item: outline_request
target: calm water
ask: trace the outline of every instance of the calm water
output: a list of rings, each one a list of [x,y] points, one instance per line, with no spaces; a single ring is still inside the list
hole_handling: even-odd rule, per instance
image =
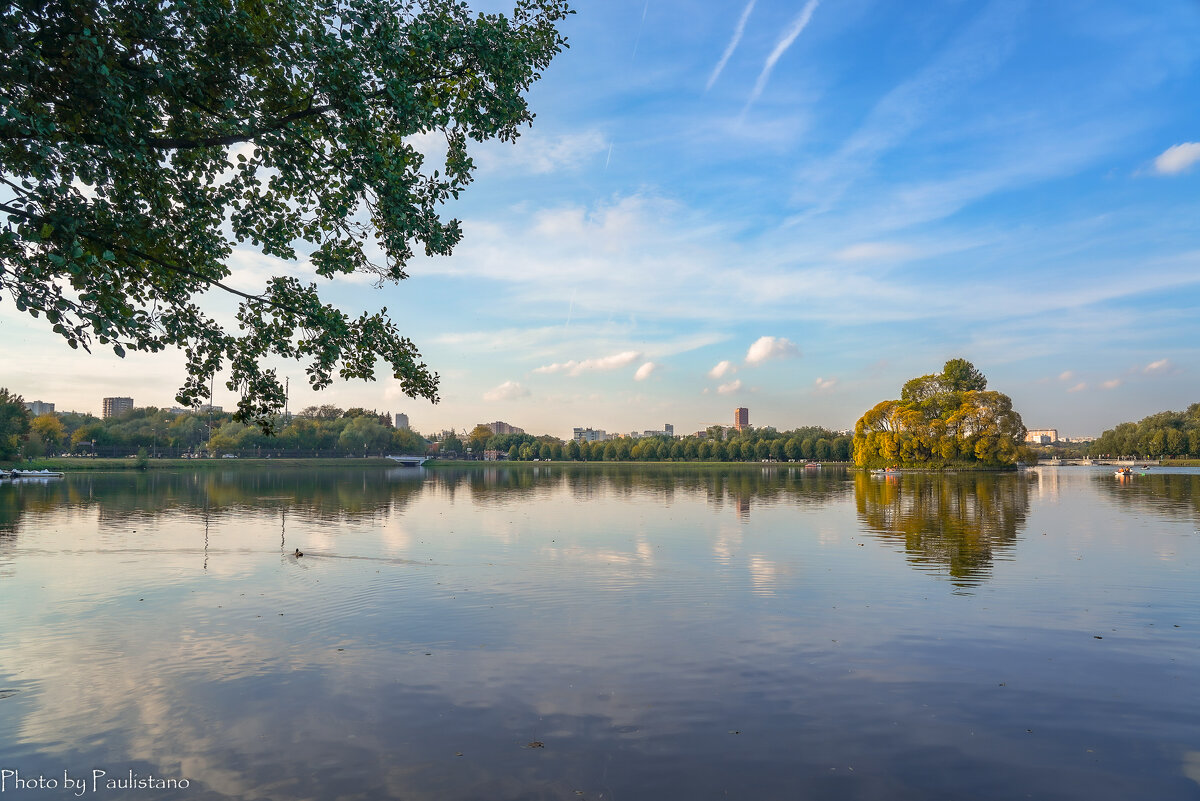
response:
[[[472,470],[366,470],[72,475],[60,482],[0,484],[0,765],[6,798],[499,799],[1197,799],[1200,785],[1200,474],[1156,469],[1127,481],[1089,468],[1044,469],[1019,475],[873,477],[837,470],[517,466]],[[187,782],[187,789],[105,789],[133,778]],[[58,788],[13,788],[41,777]],[[88,784],[64,791],[63,773]]]

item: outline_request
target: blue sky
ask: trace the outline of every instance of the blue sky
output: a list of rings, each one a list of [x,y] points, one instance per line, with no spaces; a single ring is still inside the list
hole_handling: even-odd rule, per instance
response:
[[[477,181],[447,213],[463,219],[465,239],[451,258],[413,262],[410,280],[376,291],[367,283],[330,284],[327,297],[348,309],[387,307],[442,379],[442,404],[406,400],[392,381],[341,383],[319,395],[303,389],[303,368],[291,366],[293,409],[320,401],[405,412],[424,433],[501,419],[534,432],[567,436],[576,424],[624,432],[674,425],[680,433],[731,420],[734,406],[748,406],[753,425],[850,427],[867,408],[952,357],[970,358],[1013,402],[1030,428],[1055,427],[1065,436],[1097,434],[1119,422],[1200,401],[1200,50],[1200,5],[1195,2],[963,2],[590,0],[564,25],[571,44],[530,93],[536,123],[515,146],[492,142],[476,149]],[[4,303],[0,326],[10,344],[3,383],[26,396],[97,413],[104,395],[132,395],[138,404],[169,405],[183,375],[179,355],[80,356]],[[285,265],[244,250],[235,257],[236,275],[246,289]],[[232,407],[234,395],[219,388],[216,401]],[[433,136],[421,148],[437,154]]]

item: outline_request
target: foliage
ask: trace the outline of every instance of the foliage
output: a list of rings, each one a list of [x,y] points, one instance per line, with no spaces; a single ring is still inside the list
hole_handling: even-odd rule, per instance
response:
[[[0,188],[0,209],[8,219],[0,231],[0,297],[9,296],[19,310],[44,319],[73,348],[107,345],[116,353],[182,348],[188,375],[176,399],[186,407],[199,404],[218,370],[229,369],[229,388],[241,394],[236,417],[270,431],[285,401],[284,387],[266,362],[275,356],[304,362],[311,386],[324,389],[337,377],[372,379],[380,359],[408,395],[437,401],[438,378],[383,311],[354,318],[322,301],[315,285],[285,274],[272,277],[257,295],[229,285],[234,245],[248,242],[272,259],[305,260],[319,278],[362,273],[380,282],[399,282],[418,247],[429,255],[448,255],[461,237],[458,220],[442,221],[438,209],[473,180],[466,140],[513,140],[532,117],[523,95],[566,42],[555,27],[569,12],[564,0],[517,0],[512,15],[476,15],[456,0],[196,0],[176,3],[127,0],[9,0],[0,12]],[[236,300],[238,330],[228,329],[197,302],[211,290]],[[415,139],[441,135],[447,145],[444,166],[428,171]],[[377,247],[384,255],[379,265],[367,258]]]
[[[22,442],[26,440],[30,427],[30,417],[21,395],[11,394],[7,388],[0,388],[0,460],[11,460],[19,454]]]
[[[1089,456],[1142,456],[1155,458],[1170,457],[1185,457],[1200,458],[1200,403],[1193,403],[1184,412],[1166,411],[1147,416],[1137,423],[1124,422],[1109,430],[1104,431],[1100,438],[1089,444],[1088,451]]]
[[[932,466],[965,463],[996,467],[1014,464],[1029,453],[1022,443],[1026,430],[1008,395],[986,389],[986,378],[969,362],[957,359],[946,362],[942,374],[916,377],[904,384],[901,400],[885,400],[866,412],[855,425],[854,460],[858,466],[879,467],[893,464],[926,465]]]

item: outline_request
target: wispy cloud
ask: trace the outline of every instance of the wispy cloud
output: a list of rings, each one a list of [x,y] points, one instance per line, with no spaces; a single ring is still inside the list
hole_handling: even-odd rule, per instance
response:
[[[495,141],[477,145],[472,155],[481,172],[504,171],[538,174],[546,174],[562,170],[577,170],[606,151],[611,155],[611,144],[603,134],[598,131],[591,130],[554,136],[531,131],[523,134],[513,143]]]
[[[1059,374],[1058,379],[1061,381],[1069,381],[1073,379],[1075,375],[1073,371],[1068,370]]]
[[[734,393],[741,389],[742,383],[740,379],[738,379],[731,382],[718,386],[717,393],[724,395]]]
[[[760,97],[777,62],[791,46],[810,21],[813,13],[818,4],[818,0],[809,0],[800,13],[793,21],[765,62],[745,107],[747,109]]]
[[[885,242],[864,242],[848,246],[834,253],[833,258],[840,261],[857,262],[866,261],[899,260],[912,256],[915,252],[914,248],[905,244]]]
[[[483,394],[483,400],[490,402],[494,402],[527,397],[531,394],[529,389],[515,381],[509,380]]]
[[[1196,162],[1200,161],[1200,142],[1185,142],[1170,147],[1157,157],[1154,163],[1155,171],[1161,175],[1175,175],[1189,170]]]
[[[720,379],[726,375],[736,372],[737,368],[730,360],[723,360],[713,367],[708,373],[709,377],[716,379]]]
[[[1159,375],[1168,373],[1173,371],[1174,366],[1169,359],[1164,358],[1147,364],[1143,369],[1143,373],[1150,375]]]
[[[1105,389],[1114,389],[1122,385],[1122,379],[1110,379],[1102,382],[1101,386]]]
[[[1075,393],[1083,391],[1087,389],[1087,384],[1083,382],[1080,382],[1071,387],[1066,391],[1069,393]]]
[[[570,360],[566,362],[549,364],[534,369],[533,373],[550,374],[564,372],[571,376],[577,376],[584,372],[591,371],[610,371],[624,367],[643,357],[640,351],[626,351],[603,357],[581,360]]]
[[[818,377],[815,381],[814,385],[818,392],[824,392],[832,390],[837,385],[838,381],[836,378],[827,378]]]
[[[801,353],[799,348],[789,340],[783,337],[763,336],[754,342],[747,351],[745,362],[750,365],[758,365],[770,360],[799,357]]]
[[[634,375],[634,381],[642,381],[650,377],[659,366],[653,362],[646,362],[640,366]]]
[[[756,0],[749,0],[742,13],[735,28],[734,32],[721,58],[712,73],[705,87],[706,92],[710,89],[718,78],[742,38],[747,21],[756,3]]]

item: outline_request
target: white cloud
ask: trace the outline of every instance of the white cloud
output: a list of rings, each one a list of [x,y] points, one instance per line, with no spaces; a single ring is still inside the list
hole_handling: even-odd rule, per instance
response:
[[[1072,371],[1068,370],[1059,374],[1058,379],[1065,382],[1073,379],[1075,375]]]
[[[1144,373],[1150,375],[1164,374],[1172,371],[1173,365],[1169,359],[1164,358],[1150,363],[1143,368]]]
[[[864,242],[848,246],[834,253],[833,258],[840,261],[856,262],[864,261],[902,260],[915,254],[915,249],[910,246],[898,243],[880,242]]]
[[[728,374],[736,373],[737,367],[729,360],[723,360],[713,367],[708,373],[710,378],[719,379]]]
[[[646,362],[640,366],[633,376],[636,381],[642,381],[651,376],[658,366],[655,362]]]
[[[542,366],[534,369],[533,373],[548,374],[564,372],[571,376],[577,376],[584,372],[591,371],[610,371],[624,367],[643,357],[640,351],[627,351],[608,356],[583,360],[581,361],[574,360]]]
[[[1073,393],[1080,392],[1086,390],[1087,386],[1085,382],[1080,382],[1067,390],[1068,393]]]
[[[706,85],[706,91],[711,88],[723,70],[732,54],[741,40],[748,19],[755,5],[756,0],[749,0],[742,13],[737,23],[733,34],[722,56],[711,75]]]
[[[817,391],[822,392],[832,390],[837,385],[838,381],[836,378],[832,378],[826,379],[819,376],[815,381],[815,387]]]
[[[536,174],[547,174],[563,169],[569,170],[581,168],[589,159],[597,157],[609,149],[610,143],[600,131],[588,131],[551,136],[539,133],[536,129],[522,134],[516,143],[492,142],[476,145],[471,157],[478,163],[481,172],[507,170]]]
[[[757,365],[769,360],[799,357],[801,353],[798,347],[787,338],[768,336],[763,336],[753,343],[747,351],[745,362],[751,365]]]
[[[1154,164],[1156,172],[1162,175],[1172,175],[1181,173],[1191,168],[1200,158],[1200,142],[1186,142],[1177,145],[1171,146],[1156,158]]]
[[[749,97],[746,104],[747,108],[755,102],[762,93],[773,69],[777,62],[790,47],[808,24],[817,5],[819,0],[810,0],[793,21],[764,63],[763,68]]]
[[[483,400],[490,402],[509,400],[530,396],[530,391],[519,383],[515,381],[509,380],[483,394]]]
[[[1121,379],[1109,379],[1111,380],[1104,381],[1101,386],[1106,389],[1114,389],[1122,385]]]
[[[717,390],[722,395],[734,393],[741,389],[742,383],[740,379],[728,383],[720,385]]]

